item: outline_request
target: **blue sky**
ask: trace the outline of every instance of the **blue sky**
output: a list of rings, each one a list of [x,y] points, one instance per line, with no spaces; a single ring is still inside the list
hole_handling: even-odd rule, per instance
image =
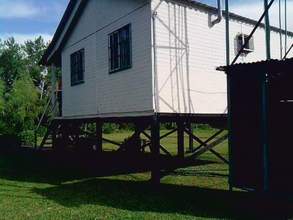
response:
[[[0,0],[0,38],[5,39],[10,36],[14,36],[21,43],[28,39],[31,39],[41,35],[48,41],[50,40],[55,31],[69,0]],[[259,17],[263,8],[263,0],[230,0],[231,11],[241,15],[255,19]],[[293,0],[288,0],[288,25],[290,30],[293,30]],[[271,11],[271,23],[274,25],[278,25],[278,9],[277,0],[276,0],[274,6]],[[216,0],[198,0],[204,3],[212,5],[216,5]]]

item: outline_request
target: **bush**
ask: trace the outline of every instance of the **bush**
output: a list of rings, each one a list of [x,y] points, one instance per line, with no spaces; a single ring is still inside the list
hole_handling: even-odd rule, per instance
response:
[[[5,95],[4,107],[1,113],[0,124],[0,134],[5,135],[11,135],[23,140],[25,143],[29,144],[33,143],[34,138],[33,131],[35,128],[35,122],[38,115],[40,111],[40,107],[39,102],[38,93],[34,85],[32,80],[29,75],[23,75],[15,81],[10,92]]]
[[[103,133],[105,134],[109,134],[114,132],[118,130],[119,128],[120,127],[116,124],[110,123],[105,123],[103,126]]]
[[[212,128],[210,125],[206,124],[197,124],[193,127],[196,129],[205,130],[211,130]]]
[[[35,141],[35,134],[34,130],[29,130],[21,132],[19,136],[20,136],[22,143],[26,145],[34,145]]]

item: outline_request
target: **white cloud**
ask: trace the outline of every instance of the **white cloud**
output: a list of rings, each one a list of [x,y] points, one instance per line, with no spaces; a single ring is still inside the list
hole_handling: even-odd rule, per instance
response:
[[[38,14],[38,10],[31,2],[17,1],[9,1],[1,0],[0,3],[0,18],[22,18],[33,17],[37,15]]]
[[[28,40],[33,40],[40,36],[42,36],[45,41],[46,42],[47,42],[51,41],[52,37],[52,35],[44,33],[25,34],[13,33],[1,33],[0,35],[0,39],[5,40],[11,37],[14,37],[16,41],[17,42],[21,44]]]
[[[250,18],[257,20],[259,20],[259,19],[262,14],[264,10],[264,8],[263,1],[240,1],[231,5],[231,11],[237,14]],[[270,21],[271,25],[278,27],[279,27],[279,6],[278,1],[275,1],[275,2],[270,9]],[[293,1],[289,0],[288,2],[287,0],[287,8],[288,14],[287,12],[288,28],[289,30],[293,31],[293,12],[292,14],[293,8]],[[284,1],[282,1],[282,27],[284,30]]]
[[[31,19],[34,18],[38,18],[54,20],[59,19],[62,14],[64,10],[64,2],[62,1],[48,1],[26,0],[0,0],[0,18],[4,19],[23,18],[27,18]]]

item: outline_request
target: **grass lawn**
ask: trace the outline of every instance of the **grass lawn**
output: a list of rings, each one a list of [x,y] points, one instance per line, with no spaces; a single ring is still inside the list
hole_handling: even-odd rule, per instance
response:
[[[104,177],[97,177],[85,174],[84,170],[76,168],[79,164],[73,168],[59,169],[45,162],[44,156],[40,157],[27,153],[15,155],[0,155],[0,219],[228,219],[259,219],[263,215],[268,216],[263,212],[271,210],[270,217],[277,216],[281,218],[280,213],[285,216],[287,209],[280,212],[276,209],[269,209],[276,204],[268,202],[260,206],[257,198],[253,195],[239,191],[231,193],[227,191],[228,187],[227,180],[228,166],[209,153],[204,154],[200,159],[213,161],[209,164],[179,169],[162,179],[162,184],[156,188],[149,184],[150,173],[127,174]],[[176,138],[175,134],[161,142],[171,153],[176,154]],[[127,132],[121,132],[105,136],[119,142],[131,134]],[[215,131],[211,130],[199,130],[198,135],[204,139],[208,137]],[[215,149],[227,158],[227,142]],[[110,150],[114,147],[105,144],[106,148]],[[287,203],[281,208],[288,208]]]

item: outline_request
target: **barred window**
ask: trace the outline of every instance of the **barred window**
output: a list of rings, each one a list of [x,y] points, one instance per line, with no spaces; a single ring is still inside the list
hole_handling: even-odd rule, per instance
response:
[[[131,44],[131,25],[129,24],[110,34],[109,35],[109,72],[112,73],[130,68],[131,68],[132,63]]]
[[[85,63],[84,57],[85,55],[84,49],[82,49],[72,54],[71,55],[71,84],[72,86],[84,83],[84,79]]]

